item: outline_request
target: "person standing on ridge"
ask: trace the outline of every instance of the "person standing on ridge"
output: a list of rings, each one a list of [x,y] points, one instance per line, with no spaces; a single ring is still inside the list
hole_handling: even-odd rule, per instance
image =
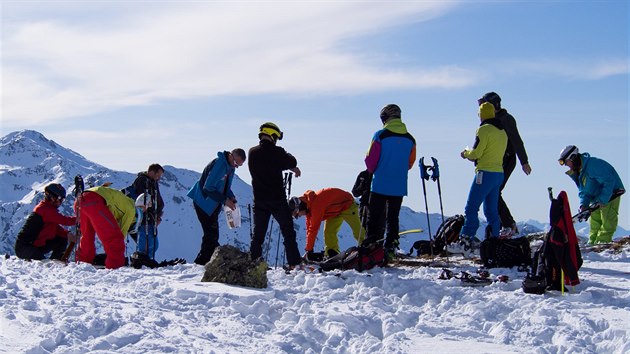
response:
[[[395,104],[388,104],[381,109],[380,116],[383,128],[376,132],[371,141],[365,161],[368,172],[372,174],[372,181],[370,191],[367,236],[363,243],[366,247],[383,239],[385,230],[384,221],[386,225],[386,236],[384,245],[388,262],[392,260],[399,245],[399,214],[403,198],[407,193],[408,171],[412,168],[416,158],[416,142],[414,138],[407,130],[406,126],[401,119],[401,108]],[[386,214],[385,218],[379,217],[384,213]]]
[[[203,230],[202,242],[200,250],[194,262],[200,265],[205,265],[210,259],[215,250],[219,245],[219,228],[218,217],[223,205],[228,206],[232,211],[236,209],[236,199],[231,187],[236,168],[242,166],[246,159],[245,151],[239,147],[230,152],[226,151],[218,152],[217,157],[208,164],[204,169],[199,179],[193,186],[187,194],[193,201],[194,208]]]
[[[251,148],[248,153],[248,165],[252,180],[254,203],[253,209],[254,231],[250,246],[250,257],[254,260],[262,257],[262,248],[271,215],[277,221],[283,236],[288,266],[292,268],[301,263],[301,258],[297,244],[291,212],[289,208],[282,173],[286,170],[292,171],[297,178],[302,174],[297,165],[297,161],[295,157],[276,144],[278,140],[282,140],[283,134],[277,125],[267,121],[259,127],[259,144]]]
[[[159,164],[155,163],[150,165],[146,172],[139,172],[132,185],[122,191],[129,197],[134,200],[143,193],[148,192],[147,198],[150,198],[152,206],[145,212],[145,217],[143,217],[142,224],[137,227],[137,234],[131,234],[132,239],[136,242],[136,252],[139,252],[154,260],[155,253],[159,246],[159,242],[157,238],[157,227],[161,222],[163,214],[164,202],[159,189],[159,182],[164,173],[163,167]]]
[[[518,130],[515,118],[505,109],[501,107],[501,98],[496,92],[488,92],[478,99],[478,104],[480,105],[487,102],[493,105],[495,112],[495,119],[500,122],[508,137],[508,144],[503,159],[503,168],[504,178],[500,188],[498,209],[502,228],[499,235],[503,238],[509,238],[518,233],[516,223],[502,195],[502,192],[506,185],[508,180],[516,166],[516,161],[517,155],[523,171],[528,176],[531,172],[531,168],[528,161],[528,157],[521,137]]]
[[[489,237],[499,237],[501,224],[498,212],[498,201],[503,178],[503,158],[508,142],[507,135],[501,124],[495,117],[495,111],[493,105],[487,102],[480,105],[478,115],[481,123],[476,133],[475,143],[472,150],[466,149],[459,154],[464,159],[475,161],[475,175],[469,193],[465,208],[465,221],[462,227],[459,244],[454,245],[449,250],[456,253],[472,254],[478,246],[475,237],[479,224],[478,212],[482,202],[484,206],[483,210],[491,230]]]

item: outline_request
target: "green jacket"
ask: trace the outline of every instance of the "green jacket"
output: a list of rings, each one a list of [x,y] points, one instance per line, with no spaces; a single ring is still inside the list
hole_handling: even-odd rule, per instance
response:
[[[476,171],[481,170],[491,172],[503,172],[503,158],[508,142],[507,135],[500,122],[494,118],[490,118],[484,120],[476,132],[476,141],[473,149],[464,151],[464,157],[472,161],[475,161]]]
[[[95,192],[104,198],[108,208],[116,220],[124,236],[127,234],[131,226],[135,221],[136,217],[135,201],[125,195],[121,191],[106,187],[100,186],[87,189],[86,191]]]

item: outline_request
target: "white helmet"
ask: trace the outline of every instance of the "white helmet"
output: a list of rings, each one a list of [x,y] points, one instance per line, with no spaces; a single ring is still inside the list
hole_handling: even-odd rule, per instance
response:
[[[579,154],[579,150],[577,146],[573,145],[569,145],[567,146],[561,150],[560,155],[558,160],[560,164],[561,165],[565,165],[567,160],[568,160],[573,158]]]
[[[135,201],[135,205],[136,207],[140,207],[145,206],[145,193],[142,193],[137,197]],[[152,207],[152,202],[150,194],[149,196],[148,194],[146,200],[147,204],[146,207],[148,208]]]

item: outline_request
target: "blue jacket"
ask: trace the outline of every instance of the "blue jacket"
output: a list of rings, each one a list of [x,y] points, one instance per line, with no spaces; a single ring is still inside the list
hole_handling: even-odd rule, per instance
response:
[[[580,206],[588,206],[594,203],[608,204],[614,192],[624,188],[622,181],[614,168],[607,162],[599,158],[591,157],[589,153],[580,153],[581,163],[581,168],[579,173],[572,171],[566,172],[577,185],[579,192]]]
[[[188,193],[188,197],[192,198],[195,204],[201,208],[205,212],[210,215],[229,198],[233,198],[234,194],[231,190],[231,186],[235,171],[235,168],[229,164],[227,157],[230,152],[217,152],[217,158],[206,166],[199,180],[193,186]]]
[[[377,193],[388,196],[406,196],[407,192],[408,170],[412,168],[416,157],[416,142],[412,135],[408,133],[405,124],[399,119],[389,119],[382,130],[377,131],[374,135],[365,160],[367,170],[373,174],[371,191]]]

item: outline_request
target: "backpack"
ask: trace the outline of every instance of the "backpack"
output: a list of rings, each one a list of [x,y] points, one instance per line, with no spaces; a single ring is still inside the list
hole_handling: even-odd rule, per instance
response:
[[[550,217],[551,227],[543,239],[543,243],[534,254],[531,273],[523,280],[523,290],[527,293],[543,294],[545,290],[562,290],[562,283],[573,286],[580,283],[578,272],[583,262],[571,216],[568,198],[565,191],[561,191],[557,198],[551,198]],[[539,281],[539,289],[533,288],[532,279]],[[564,273],[564,279],[561,278]]]
[[[464,215],[458,214],[446,219],[439,227],[434,238],[434,249],[442,251],[446,245],[451,244],[459,240],[459,235],[463,226],[465,219]]]
[[[133,184],[120,190],[123,194],[132,199],[135,201],[138,196],[138,195],[136,192],[134,185]]]
[[[385,252],[382,245],[372,245],[368,246],[354,246],[339,254],[325,261],[320,263],[320,270],[327,271],[338,269],[345,270],[354,269],[360,272],[364,270],[368,270],[377,266],[382,267],[385,263]]]
[[[480,255],[485,267],[490,268],[500,267],[505,268],[510,268],[516,266],[528,266],[532,263],[531,250],[529,241],[526,237],[522,237],[513,239],[502,239],[491,237],[481,242],[480,249]]]

